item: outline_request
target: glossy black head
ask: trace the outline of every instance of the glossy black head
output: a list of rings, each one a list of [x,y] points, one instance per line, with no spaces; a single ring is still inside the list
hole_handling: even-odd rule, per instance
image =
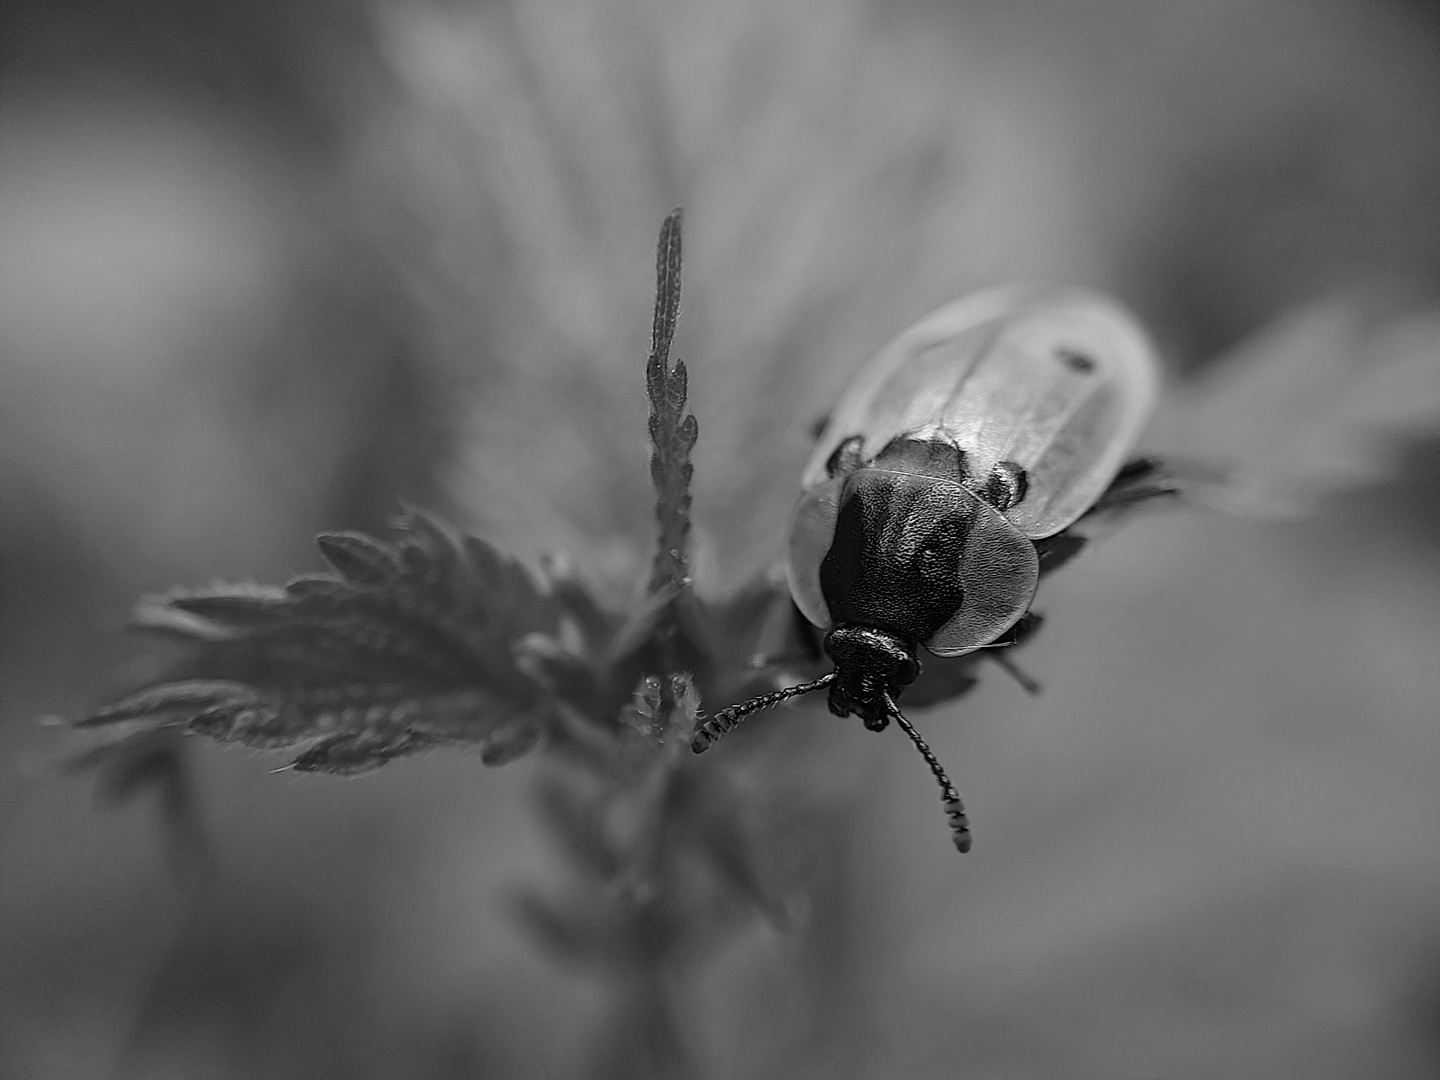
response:
[[[884,630],[869,626],[841,625],[830,631],[825,638],[824,647],[835,666],[835,676],[829,687],[828,705],[832,713],[839,716],[860,714],[867,728],[878,731],[884,729],[890,718],[884,695],[895,698],[918,677],[920,670],[916,643]]]

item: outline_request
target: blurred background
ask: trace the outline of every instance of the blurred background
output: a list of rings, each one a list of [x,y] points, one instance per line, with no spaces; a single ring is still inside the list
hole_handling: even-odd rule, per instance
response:
[[[685,303],[677,349],[692,369],[698,581],[719,596],[761,570],[779,549],[808,430],[867,356],[917,316],[977,285],[1023,277],[1111,290],[1151,325],[1177,385],[1300,306],[1358,292],[1404,311],[1440,295],[1440,5],[1322,0],[1177,4],[835,0],[180,3],[36,1],[0,13],[0,1077],[586,1077],[607,987],[552,963],[516,930],[507,905],[517,887],[562,877],[561,860],[532,822],[533,761],[491,772],[467,756],[425,755],[353,782],[272,774],[269,757],[196,743],[189,753],[217,867],[209,886],[187,889],[171,872],[153,801],[100,807],[87,780],[53,775],[69,740],[36,717],[82,712],[145,656],[121,630],[133,596],[181,582],[275,580],[319,566],[310,538],[322,528],[380,528],[402,499],[429,506],[523,556],[564,549],[618,603],[630,595],[651,535],[641,370],[648,343],[654,233],[672,205],[687,208]],[[929,781],[908,746],[803,710],[767,720],[810,728],[860,775],[813,929],[790,939],[759,926],[715,956],[680,999],[704,1075],[731,1077],[1421,1077],[1440,1068],[1440,443],[1417,439],[1387,483],[1322,501],[1307,520],[1274,525],[1195,510],[1142,520],[1047,584],[1039,605],[1051,619],[1028,661],[1048,692],[1030,699],[998,671],[964,703],[916,718],[971,804],[977,851],[956,861],[944,840]]]

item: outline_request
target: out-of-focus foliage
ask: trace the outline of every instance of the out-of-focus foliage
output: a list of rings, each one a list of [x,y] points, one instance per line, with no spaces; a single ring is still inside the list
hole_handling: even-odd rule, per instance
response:
[[[658,216],[680,202],[690,211],[689,297],[679,336],[704,437],[696,444],[693,574],[718,595],[773,557],[807,446],[805,430],[872,350],[918,315],[978,284],[1019,277],[1082,283],[1118,294],[1152,326],[1177,371],[1253,352],[1249,335],[1358,286],[1403,326],[1440,293],[1435,5],[1325,0],[1211,3],[483,3],[72,3],[9,5],[0,56],[0,781],[0,1073],[30,1076],[535,1076],[596,1066],[590,1032],[616,1019],[612,971],[590,981],[542,961],[499,899],[522,881],[559,906],[595,892],[609,846],[583,840],[595,798],[566,776],[572,840],[549,846],[528,808],[531,765],[489,772],[467,755],[421,754],[350,784],[271,774],[249,754],[173,737],[114,778],[120,790],[174,753],[190,774],[213,849],[212,884],[179,891],[157,856],[150,814],[101,815],[31,764],[55,739],[32,716],[88,709],[135,654],[117,631],[131,596],[179,581],[283,579],[310,566],[320,529],[377,530],[401,497],[421,502],[511,552],[563,549],[617,608],[634,609],[651,533],[640,384],[648,242]],[[699,982],[623,997],[628,1015],[676,1016],[717,1075],[1429,1075],[1435,1071],[1437,851],[1440,615],[1433,442],[1403,454],[1397,485],[1322,499],[1310,521],[1276,527],[1189,513],[1126,529],[1045,585],[1046,630],[1026,662],[1048,691],[1032,700],[999,678],[923,720],[928,741],[959,776],[984,841],[966,860],[936,857],[932,798],[909,748],[804,710],[758,719],[704,765],[748,834],[807,836],[804,904],[775,915],[794,935],[716,912],[718,951]],[[1272,396],[1287,432],[1247,490],[1315,495],[1374,459],[1367,432],[1424,430],[1422,386],[1354,411],[1321,387],[1323,425],[1306,434],[1302,388]],[[1321,468],[1303,445],[1347,447]]]
[[[1175,388],[1152,437],[1166,454],[1189,461],[1201,471],[1193,486],[1195,495],[1236,512],[1268,518],[1296,518],[1314,510],[1322,498],[1386,479],[1395,474],[1407,441],[1440,430],[1440,312],[1432,310],[1395,316],[1366,315],[1359,300],[1335,300],[1292,312],[1218,361],[1194,385]]]
[[[781,926],[802,901],[802,880],[787,870],[779,853],[805,842],[777,824],[761,828],[740,801],[726,797],[726,778],[714,770],[702,781],[678,766],[698,722],[701,688],[712,698],[755,677],[739,660],[765,607],[747,595],[728,605],[702,605],[688,575],[690,455],[699,427],[687,409],[686,368],[669,356],[680,304],[681,213],[677,208],[660,229],[651,356],[645,369],[658,537],[649,583],[639,609],[624,616],[606,613],[583,583],[551,563],[544,584],[474,535],[459,536],[429,515],[410,509],[396,524],[408,534],[395,545],[355,532],[321,534],[317,544],[335,572],[296,577],[282,587],[246,586],[174,591],[140,602],[133,625],[182,642],[183,654],[145,686],[87,713],[76,725],[124,734],[70,758],[68,772],[92,771],[115,802],[151,787],[159,791],[176,850],[191,866],[201,829],[174,735],[196,735],[262,749],[302,749],[287,769],[354,776],[437,745],[478,746],[485,765],[507,765],[543,744],[570,768],[544,790],[545,819],[582,874],[571,898],[560,902],[527,892],[515,911],[534,937],[564,960],[608,973],[615,985],[613,1015],[604,1022],[592,1074],[640,1077],[689,1074],[693,1053],[667,988],[696,957],[715,949],[721,925],[738,928],[736,897]],[[708,888],[690,880],[697,863],[708,872]],[[946,683],[958,695],[976,684],[967,678]],[[772,591],[768,607],[787,603],[783,592]],[[630,701],[616,691],[635,683]]]
[[[691,497],[690,486],[694,471],[689,459],[699,433],[694,415],[685,413],[688,390],[688,372],[682,360],[670,365],[670,356],[679,310],[681,286],[681,215],[678,209],[665,220],[657,250],[657,281],[651,352],[646,370],[646,389],[652,407],[647,429],[652,444],[651,479],[657,494],[656,515],[660,531],[649,590],[652,594],[688,585],[687,550],[689,545]]]
[[[502,764],[536,745],[546,719],[539,690],[515,664],[513,645],[528,634],[556,633],[560,611],[524,569],[475,537],[456,537],[431,516],[411,510],[399,522],[409,535],[394,545],[357,533],[321,534],[317,544],[336,572],[297,577],[283,586],[174,591],[142,602],[133,620],[140,629],[180,640],[189,647],[155,684],[88,713],[82,725],[111,727],[134,722],[266,749],[306,746],[290,765],[301,772],[362,773],[404,755],[444,742],[475,744],[488,764]]]

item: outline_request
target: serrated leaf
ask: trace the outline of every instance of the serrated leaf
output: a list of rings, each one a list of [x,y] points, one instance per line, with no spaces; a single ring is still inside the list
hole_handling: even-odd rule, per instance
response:
[[[181,592],[169,597],[157,598],[159,606],[168,607],[220,625],[267,625],[285,614],[288,598],[285,589],[274,587],[260,587],[232,586],[220,589]]]
[[[657,248],[657,279],[651,351],[646,371],[646,384],[651,410],[648,427],[652,448],[650,471],[657,498],[656,506],[659,534],[650,580],[651,593],[688,582],[688,552],[691,498],[689,486],[694,471],[689,459],[699,433],[695,416],[685,413],[689,380],[683,360],[670,365],[670,352],[678,318],[681,287],[682,235],[682,211],[677,208],[664,221]]]
[[[194,715],[214,707],[224,705],[242,706],[261,701],[262,695],[253,688],[242,683],[219,680],[191,680],[163,684],[133,693],[112,704],[100,707],[76,721],[76,727],[96,726],[143,718]]]
[[[308,574],[296,576],[288,581],[283,587],[288,596],[293,598],[308,597],[323,597],[333,599],[353,595],[354,586],[330,574]]]
[[[346,579],[353,584],[381,586],[393,583],[401,574],[400,560],[394,548],[362,534],[353,532],[321,533],[315,540],[324,558]]]
[[[483,741],[481,747],[481,759],[484,764],[491,767],[499,767],[513,762],[535,750],[541,740],[542,732],[539,726],[532,723],[522,722],[518,717],[501,726]]]
[[[312,743],[295,762],[300,771],[361,772],[435,742],[466,742],[479,747],[487,764],[513,760],[537,746],[547,724],[543,690],[514,662],[514,642],[530,634],[552,635],[558,630],[556,605],[522,565],[473,537],[460,537],[437,520],[411,508],[400,518],[407,535],[397,544],[352,533],[326,534],[318,544],[340,573],[296,578],[282,588],[253,586],[182,590],[141,601],[135,623],[185,639],[191,647],[160,682],[98,709],[76,722],[84,727],[128,722],[175,728],[253,747],[280,748]]]
[[[430,587],[451,589],[457,593],[465,593],[468,582],[458,539],[444,523],[419,508],[407,507],[395,522],[395,526],[411,534],[400,543],[402,569],[409,576],[423,576]]]
[[[191,729],[225,741],[235,741],[258,747],[283,747],[334,731],[367,736],[376,747],[402,743],[412,734],[433,740],[489,746],[497,740],[521,740],[511,730],[535,730],[539,716],[485,690],[473,689],[425,697],[412,695],[401,685],[383,685],[362,685],[292,693],[237,708],[216,707],[190,720]]]
[[[1157,443],[1168,455],[1199,464],[1203,476],[1187,490],[1230,511],[1268,518],[1292,518],[1308,512],[1327,495],[1387,478],[1395,469],[1404,440],[1440,430],[1440,313],[1432,310],[1394,318],[1372,318],[1358,300],[1342,298],[1310,306],[1285,316],[1217,362],[1193,388],[1178,390],[1157,425]]]
[[[434,746],[435,740],[406,729],[398,733],[370,731],[351,732],[322,740],[298,756],[289,766],[297,771],[325,773],[334,775],[355,776],[373,771],[397,757],[403,756]]]

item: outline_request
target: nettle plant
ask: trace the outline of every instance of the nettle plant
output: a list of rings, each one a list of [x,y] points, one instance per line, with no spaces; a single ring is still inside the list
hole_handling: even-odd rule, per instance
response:
[[[831,704],[858,684],[837,657],[828,660],[784,587],[774,576],[719,604],[697,598],[689,571],[691,453],[698,436],[698,422],[687,410],[687,368],[669,355],[678,317],[681,279],[681,213],[665,220],[659,240],[652,350],[645,370],[658,538],[642,606],[630,612],[607,611],[563,560],[542,556],[538,574],[476,536],[461,533],[427,512],[409,507],[394,521],[401,538],[390,541],[354,532],[322,533],[316,542],[332,571],[296,577],[282,586],[236,586],[176,590],[141,600],[133,616],[135,629],[183,641],[186,653],[155,682],[76,721],[83,728],[130,726],[125,739],[94,750],[83,763],[109,766],[108,783],[122,790],[165,770],[153,754],[134,752],[156,733],[199,735],[261,749],[297,751],[284,770],[351,775],[366,773],[400,757],[443,745],[474,745],[487,765],[501,765],[538,750],[565,757],[608,783],[601,805],[659,769],[667,779],[655,788],[670,810],[684,805],[667,788],[694,780],[677,751],[687,745],[699,754],[751,712],[789,698],[812,684],[774,691],[777,670],[818,675],[817,687],[831,686]],[[1020,569],[1005,566],[1005,609],[988,615],[993,632],[970,630],[965,656],[947,656],[938,639],[959,638],[991,596],[969,582],[952,620],[962,629],[917,635],[942,658],[927,661],[927,677],[912,689],[913,674],[890,690],[924,706],[959,697],[974,686],[976,663],[992,658],[1032,690],[1038,688],[1004,654],[967,651],[996,642],[1010,651],[1032,637],[1041,620],[1032,614],[1002,638],[1027,608],[1035,579],[1071,559],[1095,531],[1144,498],[1174,491],[1147,466],[1124,470],[1114,489],[1124,497],[1087,500],[1082,525],[1036,546]],[[717,871],[755,890],[759,877],[711,824],[667,830],[709,852]],[[554,817],[607,871],[619,874],[628,861],[601,831],[584,837],[572,830],[607,817],[603,806],[576,806]],[[701,702],[734,702],[762,685],[771,691],[702,722]],[[976,523],[971,543],[996,546],[994,521]],[[878,731],[886,718],[858,699],[851,709]],[[842,458],[859,439],[853,435],[831,456],[822,431],[819,456]],[[983,509],[993,497],[981,487],[968,501]],[[838,477],[806,500],[833,497]],[[863,564],[841,571],[853,578],[876,570]],[[765,636],[777,647],[771,654],[756,651]],[[893,448],[867,464],[887,465]]]
[[[970,846],[964,812],[948,778],[894,701],[918,708],[957,699],[975,687],[981,666],[992,661],[1035,690],[1013,659],[1041,626],[1027,610],[1034,585],[1154,496],[1174,494],[1177,485],[1149,461],[1102,461],[1076,508],[1029,520],[1015,506],[1039,507],[1052,492],[1010,459],[976,470],[963,448],[939,463],[937,442],[898,438],[860,462],[847,424],[864,429],[875,395],[853,387],[820,438],[791,537],[789,586],[775,573],[723,600],[697,597],[689,571],[691,453],[700,429],[688,410],[686,365],[669,357],[681,300],[681,213],[677,209],[660,230],[652,346],[645,372],[658,537],[643,598],[632,611],[611,611],[562,559],[541,557],[537,570],[418,509],[403,510],[394,540],[345,531],[317,537],[329,570],[273,585],[180,589],[139,602],[133,626],[182,646],[159,679],[74,721],[113,736],[72,759],[72,768],[94,772],[112,798],[156,788],[181,854],[203,852],[180,748],[189,735],[289,754],[282,768],[304,773],[363,774],[409,754],[449,747],[473,747],[487,766],[539,754],[554,764],[540,782],[543,817],[573,867],[573,887],[563,896],[526,895],[518,908],[524,925],[561,957],[613,975],[630,1045],[617,1054],[663,1072],[688,1058],[669,990],[675,977],[756,916],[792,928],[808,905],[814,830],[836,819],[832,807],[806,806],[803,785],[757,795],[743,753],[695,756],[751,712],[810,690],[827,689],[831,710],[882,731],[892,718],[916,742],[940,784],[957,848]],[[870,498],[898,472],[919,484],[941,465],[966,477],[961,512],[999,546],[1027,553],[993,597],[967,583],[966,594],[985,600],[978,615],[959,597],[907,633],[930,650],[920,674],[912,645],[863,625],[877,602],[916,583],[891,574],[869,541],[886,533]],[[1295,481],[1316,471],[1272,411],[1253,427],[1278,448],[1231,463],[1209,493],[1237,503],[1274,504],[1274,490],[1320,490],[1383,470],[1375,439],[1348,457],[1355,469],[1324,468],[1308,488]],[[1078,324],[1047,314],[1048,323],[1103,337],[1085,354],[1050,343],[1042,352],[1069,379],[1107,374],[1144,399],[1154,392],[1137,360],[1106,369],[1105,354],[1131,347],[1096,332],[1090,302]],[[1230,377],[1190,409],[1191,422],[1213,432],[1216,421],[1303,362],[1281,342],[1248,380]],[[1290,426],[1300,438],[1375,428],[1359,394],[1337,373],[1334,414]],[[1123,432],[1102,450],[1123,456],[1149,409],[1148,402],[1122,407]],[[1417,368],[1413,347],[1366,373],[1368,386]],[[1394,420],[1394,409],[1380,415],[1382,431],[1428,424],[1429,409]],[[858,623],[864,634],[818,639],[829,606],[830,623]],[[851,537],[815,547],[803,524],[829,515],[826,536]],[[850,588],[851,578],[878,573],[871,588]],[[892,507],[899,495],[886,487],[879,504]],[[1307,341],[1304,325],[1285,341]]]

